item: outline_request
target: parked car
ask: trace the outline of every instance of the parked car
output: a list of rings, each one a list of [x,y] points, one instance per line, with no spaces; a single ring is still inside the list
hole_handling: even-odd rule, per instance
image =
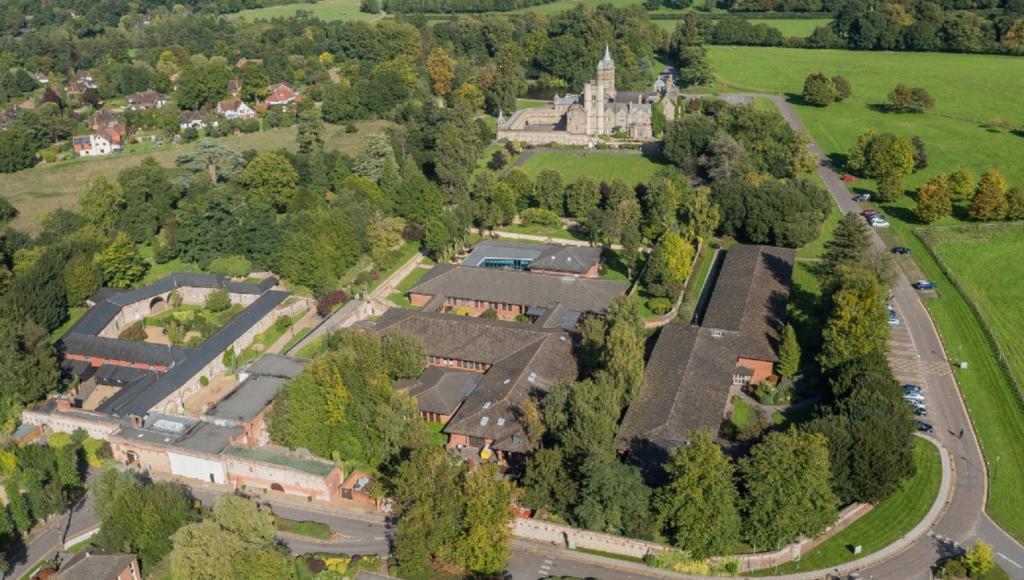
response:
[[[871,202],[871,195],[868,193],[863,193],[857,195],[853,197],[853,200],[857,202]]]
[[[933,426],[930,424],[922,421],[918,421],[917,426],[917,430],[921,432],[928,433],[933,433]]]
[[[903,387],[905,393],[919,393],[923,392],[922,387],[912,384],[905,384]]]
[[[921,393],[906,393],[903,395],[903,399],[909,402],[919,402],[923,404],[924,400],[924,395]]]
[[[913,288],[920,290],[933,290],[937,288],[937,286],[935,283],[928,280],[920,280],[912,284]]]
[[[885,228],[890,227],[890,223],[886,220],[881,218],[877,218],[872,220],[869,222],[872,227],[879,228]]]
[[[871,209],[869,209],[862,212],[861,211],[861,215],[867,219],[869,219],[874,216],[881,216],[881,215],[878,211]]]
[[[926,408],[922,406],[923,407],[916,407],[914,408],[914,412],[915,416],[920,417],[925,417],[927,416],[927,412]]]
[[[900,320],[897,316],[893,315],[890,315],[888,319],[888,324],[892,327],[896,327],[900,325]]]
[[[891,252],[898,255],[908,255],[912,253],[911,249],[905,247],[899,246],[891,248]]]

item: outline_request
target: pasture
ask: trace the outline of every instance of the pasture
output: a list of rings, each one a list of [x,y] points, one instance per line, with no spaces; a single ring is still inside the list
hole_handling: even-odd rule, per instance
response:
[[[818,27],[827,25],[831,22],[828,18],[816,19],[780,19],[776,18],[772,19],[752,18],[747,18],[752,24],[767,24],[779,30],[786,37],[807,37]],[[675,30],[680,20],[667,20],[659,19],[652,21],[657,25],[667,31],[672,32]],[[744,16],[742,14],[738,14],[739,18]]]
[[[38,230],[41,219],[46,213],[58,208],[77,209],[79,195],[93,178],[102,175],[113,181],[120,170],[137,164],[149,155],[166,167],[172,167],[176,157],[194,148],[194,143],[170,145],[141,152],[131,152],[93,158],[80,158],[49,164],[44,164],[14,173],[0,174],[0,194],[9,200],[20,212],[11,225],[15,228],[32,233]],[[217,144],[238,151],[252,150],[264,151],[282,148],[295,149],[296,128],[289,127],[216,139]],[[324,136],[327,148],[338,150],[351,155],[358,153],[366,135],[380,132],[389,123],[380,121],[355,123],[359,131],[353,134],[345,133],[343,127],[327,124]]]
[[[634,152],[617,152],[586,150],[534,150],[520,168],[532,177],[536,177],[542,170],[551,169],[561,173],[564,183],[569,183],[584,175],[589,176],[599,181],[609,181],[618,178],[631,185],[647,182],[663,164]]]
[[[302,2],[245,10],[231,15],[232,18],[241,18],[251,21],[259,19],[271,19],[279,17],[290,17],[301,11],[309,13],[316,17],[326,21],[335,20],[357,20],[374,21],[384,17],[384,14],[372,14],[364,13],[359,10],[361,0],[321,0],[313,3]]]

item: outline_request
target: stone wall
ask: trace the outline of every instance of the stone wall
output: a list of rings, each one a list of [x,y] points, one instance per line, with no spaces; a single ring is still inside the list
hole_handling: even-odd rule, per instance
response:
[[[573,146],[591,146],[598,142],[598,137],[581,134],[571,134],[565,131],[541,131],[519,130],[498,130],[497,135],[497,141],[505,140],[530,144],[543,145],[554,143]]]

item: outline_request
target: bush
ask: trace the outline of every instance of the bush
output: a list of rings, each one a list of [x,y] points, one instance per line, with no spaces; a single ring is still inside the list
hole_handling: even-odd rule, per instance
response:
[[[56,432],[47,437],[47,443],[51,448],[61,449],[68,446],[72,443],[72,438],[71,434],[63,432]]]
[[[353,134],[357,132],[358,128],[352,123],[347,123],[344,129],[345,133],[349,134]]]
[[[200,376],[199,380],[199,384],[204,387],[209,385],[209,379],[204,375],[205,376]]]
[[[280,331],[286,330],[292,323],[291,317],[287,315],[280,315],[275,321],[273,326]]]
[[[143,321],[140,320],[135,322],[121,331],[118,336],[119,339],[133,341],[145,341],[147,337],[144,326]]]
[[[668,313],[672,308],[672,302],[669,298],[663,297],[656,297],[648,300],[647,305],[648,309],[655,314],[660,315]]]
[[[217,258],[211,261],[208,268],[211,273],[227,277],[239,277],[244,276],[252,272],[252,266],[249,260],[241,256],[227,256]]]
[[[419,223],[413,222],[407,222],[402,231],[402,238],[408,242],[419,242],[423,240],[425,233],[425,227]]]
[[[338,290],[322,296],[317,304],[317,313],[321,316],[327,316],[331,314],[336,306],[343,304],[349,300],[346,292],[342,290]]]
[[[706,576],[710,574],[711,570],[709,564],[705,561],[692,558],[689,552],[680,550],[666,550],[656,555],[650,553],[644,557],[644,561],[647,565],[680,573]]]
[[[520,216],[524,225],[531,225],[547,227],[559,227],[561,224],[559,217],[556,213],[548,209],[542,208],[529,208],[521,212]]]
[[[83,449],[85,454],[85,458],[88,464],[92,467],[97,468],[102,466],[103,459],[112,457],[112,451],[109,444],[106,441],[89,437],[83,443]]]
[[[480,316],[481,318],[495,320],[499,318],[498,314],[494,309],[489,308],[482,312]]]
[[[222,312],[230,308],[232,303],[229,294],[224,290],[218,290],[220,289],[211,291],[206,297],[205,302],[205,308],[211,312]]]
[[[497,149],[493,154],[488,166],[490,169],[495,170],[500,169],[507,165],[510,157],[507,151],[503,149]]]
[[[761,382],[751,387],[751,395],[761,403],[767,405],[781,405],[789,402],[792,395],[793,386],[795,382],[793,378],[785,378],[777,384],[766,382]]]

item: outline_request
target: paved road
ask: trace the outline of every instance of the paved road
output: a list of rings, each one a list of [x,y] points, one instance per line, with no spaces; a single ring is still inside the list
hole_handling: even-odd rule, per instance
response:
[[[894,371],[901,380],[917,383],[924,388],[929,411],[928,421],[936,427],[934,435],[952,456],[956,475],[954,496],[945,513],[928,536],[923,537],[895,558],[862,572],[863,576],[900,579],[929,578],[929,569],[949,546],[948,540],[959,546],[970,545],[977,538],[993,544],[999,562],[1011,577],[1024,579],[1024,548],[992,522],[984,512],[987,476],[983,459],[964,405],[937,332],[920,298],[900,270],[893,291],[893,302],[902,322],[893,334],[891,355]],[[821,148],[813,141],[809,148],[820,160],[818,173],[844,213],[861,211],[839,176],[831,167]],[[780,95],[764,95],[772,99],[789,124],[796,129],[806,129],[793,107]],[[879,251],[888,251],[878,234],[872,234],[872,245]]]

